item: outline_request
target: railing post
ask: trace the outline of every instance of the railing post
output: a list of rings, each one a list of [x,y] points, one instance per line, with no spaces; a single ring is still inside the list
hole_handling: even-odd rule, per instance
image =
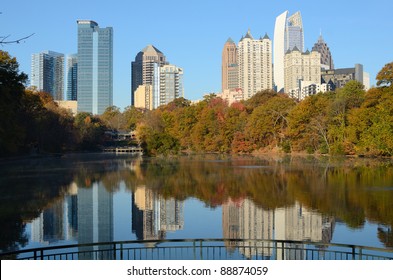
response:
[[[200,260],[203,260],[203,252],[202,249],[203,251],[202,247],[203,248],[202,244],[202,240],[200,240]]]
[[[352,259],[355,260],[356,258],[356,249],[354,245],[350,246],[352,247]]]
[[[274,246],[275,256],[275,260],[278,260],[278,245],[277,241],[274,241]]]
[[[114,243],[113,246],[113,259],[116,260],[117,259],[116,252],[116,243]]]
[[[196,259],[196,244],[194,239],[193,244],[193,257],[195,261]]]
[[[121,242],[120,247],[120,259],[123,260],[123,245]]]
[[[284,250],[284,243],[285,242],[281,241],[282,253],[282,260],[284,260],[284,255],[285,257]]]

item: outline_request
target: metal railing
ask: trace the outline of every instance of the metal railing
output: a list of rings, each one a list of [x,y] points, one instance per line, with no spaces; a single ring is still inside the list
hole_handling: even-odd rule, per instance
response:
[[[0,253],[0,259],[22,259],[45,260],[208,260],[251,259],[256,260],[260,259],[271,260],[393,260],[393,249],[387,249],[353,245],[283,240],[254,240],[232,239],[172,239],[170,240],[148,240],[104,242],[98,243],[65,245],[21,250],[12,252]]]

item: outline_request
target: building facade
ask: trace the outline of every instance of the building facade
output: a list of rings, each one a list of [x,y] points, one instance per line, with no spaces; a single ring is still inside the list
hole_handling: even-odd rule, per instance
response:
[[[310,52],[308,51],[302,52],[295,46],[292,51],[287,51],[284,62],[285,62],[285,81],[284,88],[285,92],[289,93],[293,98],[300,100],[306,97],[301,95],[301,82],[307,82],[310,84],[321,84],[321,72],[320,53],[314,50]],[[300,93],[297,95],[293,93]]]
[[[152,110],[154,109],[153,94],[153,86],[151,85],[141,85],[135,90],[134,95],[134,107],[143,109]]]
[[[300,13],[299,11],[294,14],[288,17],[287,22],[286,20],[285,35],[285,51],[290,50],[291,50],[295,47],[297,47],[300,51],[304,52],[304,38],[303,29],[302,18]]]
[[[184,97],[183,82],[183,69],[178,67],[175,65],[168,64],[160,67],[160,85],[159,102],[158,106],[165,105],[169,103],[175,99],[175,98]]]
[[[54,100],[63,100],[64,96],[64,56],[63,54],[51,51],[43,51],[45,52],[37,53],[32,55],[31,68],[31,86],[35,87],[39,91],[43,91],[48,93],[52,96]]]
[[[369,73],[363,71],[363,64],[355,64],[354,68],[345,68],[326,70],[321,70],[321,82],[329,84],[332,91],[335,91],[336,89],[344,87],[346,83],[352,80],[355,80],[359,82],[364,85],[365,90],[368,90],[370,88],[370,84]]]
[[[77,99],[77,56],[78,55],[74,54],[73,55],[69,55],[67,56],[66,69],[66,79],[67,83],[66,92],[66,96],[68,101],[76,101]]]
[[[334,69],[334,65],[332,55],[329,48],[323,38],[321,33],[318,39],[318,41],[314,44],[313,49],[314,50],[318,51],[321,55],[321,67],[325,70]]]
[[[230,37],[226,42],[223,49],[222,54],[222,91],[228,90],[232,90],[238,88],[238,75],[237,52],[237,47],[233,40]]]
[[[141,51],[136,55],[135,60],[131,64],[131,71],[132,75],[131,80],[131,105],[135,106],[135,92],[137,88],[141,85],[153,85],[153,90],[159,91],[159,86],[156,82],[158,78],[159,81],[159,67],[166,64],[166,59],[163,53],[153,46],[152,45],[148,45]]]
[[[231,90],[227,89],[222,92],[217,94],[217,97],[219,97],[226,101],[227,101],[229,106],[234,103],[236,102],[240,102],[240,101],[245,99],[244,96],[242,89],[238,88],[237,89],[233,89]]]
[[[77,58],[78,62],[77,71],[77,90],[78,112],[88,112],[94,114],[101,114],[109,107],[113,105],[113,31],[112,27],[100,28],[96,22],[89,20],[77,20],[78,30],[78,51]]]
[[[277,92],[283,92],[284,90],[285,77],[284,64],[285,53],[289,50],[291,50],[295,47],[302,52],[304,51],[304,34],[301,15],[300,12],[296,12],[296,13],[289,17],[288,16],[288,11],[286,11],[277,17],[275,22],[274,37],[274,78],[274,84]]]
[[[272,58],[272,54],[271,41],[267,34],[262,38],[258,39],[254,39],[249,30],[246,35],[239,40],[237,51],[238,73],[239,88],[241,88],[245,99],[249,98],[259,91],[273,88]]]

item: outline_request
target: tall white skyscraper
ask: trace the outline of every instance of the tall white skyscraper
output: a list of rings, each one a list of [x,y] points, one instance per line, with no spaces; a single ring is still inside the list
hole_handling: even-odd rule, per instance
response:
[[[183,69],[178,67],[175,65],[168,64],[160,67],[160,95],[159,105],[165,105],[169,103],[175,99],[184,96],[183,84]]]
[[[63,54],[51,51],[43,51],[45,52],[37,53],[32,55],[31,70],[31,86],[35,86],[37,90],[47,92],[52,96],[54,100],[63,100],[64,92],[64,56]]]
[[[299,11],[288,18],[288,11],[285,11],[276,18],[274,33],[274,61],[273,59],[274,67],[274,83],[276,87],[277,92],[284,92],[284,83],[285,79],[284,68],[284,58],[285,54],[288,50],[292,50],[296,46],[302,53],[304,50],[304,35],[301,15]]]
[[[237,51],[238,73],[238,77],[239,87],[243,90],[244,98],[247,99],[249,98],[259,91],[273,88],[272,63],[272,54],[271,41],[267,34],[262,38],[258,39],[254,39],[249,30],[246,35],[242,37],[238,45]]]

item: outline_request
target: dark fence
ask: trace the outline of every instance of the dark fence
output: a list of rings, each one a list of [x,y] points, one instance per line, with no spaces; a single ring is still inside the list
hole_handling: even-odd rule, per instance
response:
[[[279,240],[254,240],[232,239],[173,239],[168,240],[121,241],[45,247],[8,252],[0,254],[1,259],[64,260],[228,260],[232,259],[236,260],[249,259],[256,260],[261,259],[270,260],[393,260],[393,249],[387,249],[362,246],[314,242]]]

